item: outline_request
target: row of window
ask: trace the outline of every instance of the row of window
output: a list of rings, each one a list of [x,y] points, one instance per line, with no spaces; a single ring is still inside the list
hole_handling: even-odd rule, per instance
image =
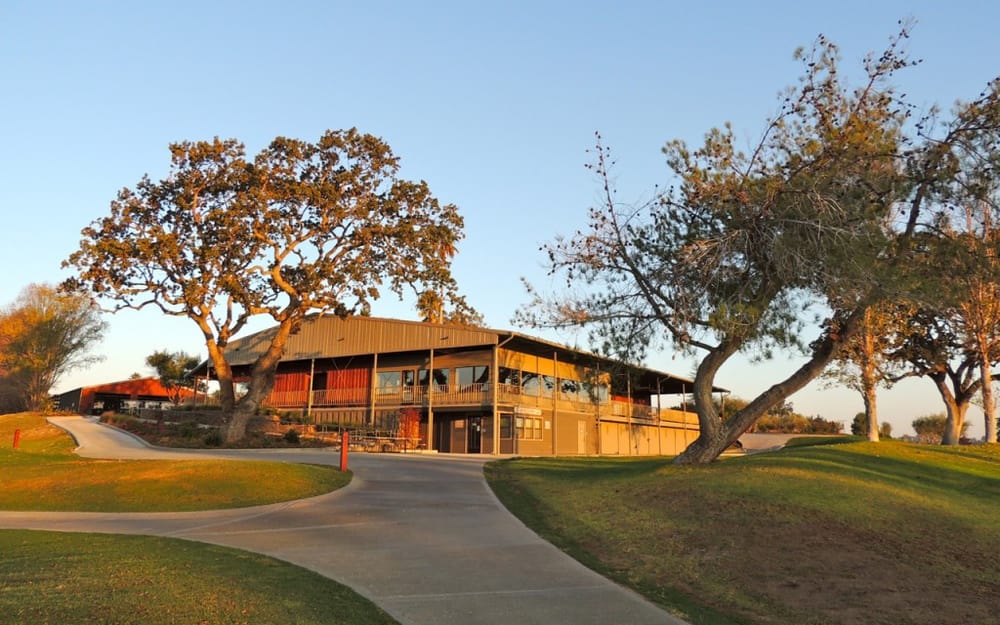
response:
[[[608,388],[604,385],[597,385],[589,383],[505,367],[499,367],[499,383],[509,390],[515,390],[521,394],[538,397],[550,398],[558,392],[558,399],[588,403],[598,402],[606,403],[608,399]],[[455,384],[460,388],[468,388],[475,384],[488,385],[490,376],[488,366],[466,366],[453,369],[446,368],[434,369],[432,377],[427,369],[386,371],[378,371],[377,376],[377,387],[383,392],[391,392],[416,386],[427,387],[431,377],[436,391],[447,391],[450,384]]]
[[[503,439],[510,439],[514,437],[515,429],[518,439],[527,440],[542,440],[543,419],[541,417],[525,416],[514,416],[507,414],[500,414],[500,437]]]
[[[510,368],[503,367],[499,368],[499,382],[509,388],[519,389],[520,393],[527,395],[545,397],[551,397],[557,392],[559,399],[588,403],[599,402],[606,403],[608,399],[608,390],[606,386],[600,385]]]
[[[445,391],[453,383],[461,387],[468,387],[474,384],[485,384],[489,382],[489,368],[485,366],[472,366],[468,367],[458,367],[453,370],[448,368],[435,368],[431,376],[428,369],[385,371],[378,371],[376,381],[377,387],[384,392],[415,387],[427,387],[433,380],[433,388],[438,391]]]

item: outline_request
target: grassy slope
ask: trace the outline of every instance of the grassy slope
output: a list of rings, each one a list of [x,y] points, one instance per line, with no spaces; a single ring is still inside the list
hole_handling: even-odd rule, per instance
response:
[[[130,511],[185,511],[252,506],[318,495],[341,487],[349,481],[349,476],[329,467],[278,463],[206,460],[162,461],[105,461],[80,458],[72,454],[73,440],[63,432],[47,424],[41,416],[28,414],[0,415],[0,473],[3,477],[3,487],[0,491],[0,509],[21,510]],[[21,430],[21,444],[16,452],[11,447],[15,428]]]
[[[889,443],[797,447],[776,453],[723,461],[704,468],[675,467],[664,459],[528,459],[490,464],[487,474],[501,499],[537,531],[587,563],[672,608],[695,623],[887,623],[1000,623],[992,598],[1000,596],[1000,448],[995,446],[954,449]]]
[[[270,558],[233,549],[162,538],[0,530],[0,625],[93,624],[139,625],[204,624],[388,625],[397,622],[372,604],[341,585],[314,573]]]

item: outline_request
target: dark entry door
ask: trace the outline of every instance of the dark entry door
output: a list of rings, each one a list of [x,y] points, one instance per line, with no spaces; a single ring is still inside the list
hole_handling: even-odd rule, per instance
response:
[[[467,434],[467,453],[481,453],[482,429],[482,417],[468,417]]]

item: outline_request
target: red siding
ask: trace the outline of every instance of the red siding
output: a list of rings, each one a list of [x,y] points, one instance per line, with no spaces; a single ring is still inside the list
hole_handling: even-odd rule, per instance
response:
[[[292,373],[280,373],[275,376],[275,383],[273,388],[273,392],[303,391],[308,390],[309,384],[309,377],[308,373],[303,373],[296,372]]]
[[[365,403],[369,393],[370,379],[369,370],[364,368],[336,370],[327,371],[327,396],[331,401],[340,402]]]

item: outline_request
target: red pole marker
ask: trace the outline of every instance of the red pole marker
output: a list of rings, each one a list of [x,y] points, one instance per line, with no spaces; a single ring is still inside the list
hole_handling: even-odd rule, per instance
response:
[[[20,441],[21,435],[21,429],[15,429],[13,437],[13,449],[18,449]]]
[[[345,473],[348,469],[348,458],[349,436],[349,432],[345,430],[342,434],[340,461],[340,471]]]

